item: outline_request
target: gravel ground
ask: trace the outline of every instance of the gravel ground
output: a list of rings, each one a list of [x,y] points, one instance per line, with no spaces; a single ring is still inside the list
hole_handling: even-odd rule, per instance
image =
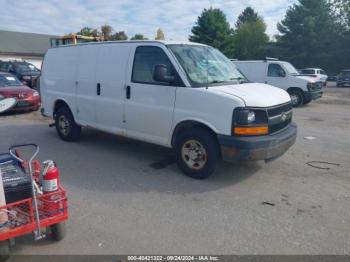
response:
[[[350,88],[326,88],[322,99],[294,111],[294,119],[299,128],[297,143],[281,158],[271,163],[230,164],[222,163],[217,173],[206,181],[197,181],[183,176],[174,164],[172,152],[167,149],[98,132],[90,129],[85,131],[80,143],[66,143],[59,140],[54,129],[48,127],[50,120],[44,119],[37,113],[0,116],[0,152],[6,152],[10,143],[33,142],[41,146],[40,159],[50,158],[56,161],[61,170],[61,180],[69,195],[70,218],[67,224],[68,233],[65,239],[57,243],[48,239],[34,243],[31,236],[18,238],[11,252],[17,254],[209,254],[350,254],[350,230]],[[326,161],[340,166],[317,164],[321,169],[306,165],[310,161]]]

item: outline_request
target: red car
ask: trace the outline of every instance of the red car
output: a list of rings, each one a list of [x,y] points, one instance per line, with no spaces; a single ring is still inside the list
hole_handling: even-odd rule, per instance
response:
[[[12,97],[17,99],[17,103],[15,107],[9,111],[22,111],[37,110],[40,108],[41,102],[40,96],[38,92],[24,85],[19,81],[17,77],[8,73],[0,73],[0,100],[4,98],[8,98]]]

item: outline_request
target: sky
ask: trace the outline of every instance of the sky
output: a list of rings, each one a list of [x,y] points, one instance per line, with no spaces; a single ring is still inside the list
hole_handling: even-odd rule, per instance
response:
[[[233,28],[239,14],[248,6],[252,7],[264,18],[267,25],[267,33],[271,36],[277,33],[276,23],[282,20],[288,7],[292,5],[297,0],[143,0],[29,0],[0,0],[0,30],[4,30],[39,33],[59,35],[80,31],[81,28],[86,26],[97,28],[104,24],[110,24],[115,31],[125,31],[129,37],[137,33],[143,34],[148,38],[153,39],[158,28],[164,31],[167,40],[187,40],[192,28],[203,9],[211,7],[218,8],[224,11],[228,20]]]

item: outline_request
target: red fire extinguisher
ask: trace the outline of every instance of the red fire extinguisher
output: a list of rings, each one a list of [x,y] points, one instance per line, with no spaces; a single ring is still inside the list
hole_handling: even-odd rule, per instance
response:
[[[58,190],[59,188],[59,170],[53,161],[49,160],[43,162],[44,168],[42,184],[44,194],[54,192]]]
[[[62,202],[60,199],[57,199],[57,194],[49,194],[58,191],[60,186],[59,174],[59,170],[53,161],[49,160],[43,162],[44,169],[43,173],[42,182],[42,186],[44,197],[44,212],[48,214],[48,216],[51,216],[60,212],[60,206]]]

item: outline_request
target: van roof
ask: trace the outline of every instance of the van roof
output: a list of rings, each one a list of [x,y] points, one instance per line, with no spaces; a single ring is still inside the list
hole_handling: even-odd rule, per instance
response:
[[[199,43],[184,41],[176,41],[154,40],[124,40],[120,41],[111,41],[93,42],[81,43],[77,44],[61,45],[56,47],[52,47],[51,49],[69,47],[78,46],[95,45],[114,44],[119,43],[117,44],[134,43],[156,43],[166,45],[192,45],[203,46],[207,46],[207,45]]]

